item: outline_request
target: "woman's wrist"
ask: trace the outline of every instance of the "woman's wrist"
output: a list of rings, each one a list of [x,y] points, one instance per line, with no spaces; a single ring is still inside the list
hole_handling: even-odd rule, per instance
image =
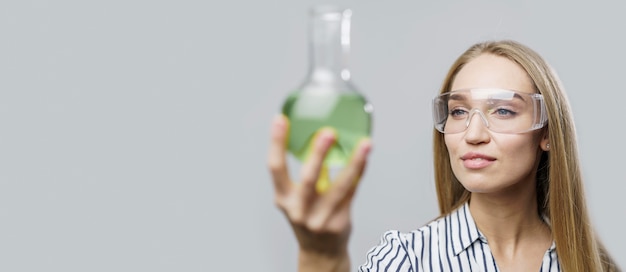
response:
[[[350,271],[350,260],[347,249],[344,249],[331,254],[324,252],[314,252],[310,251],[300,250],[299,255],[299,272],[320,271],[329,271],[340,272],[338,271],[346,272]]]

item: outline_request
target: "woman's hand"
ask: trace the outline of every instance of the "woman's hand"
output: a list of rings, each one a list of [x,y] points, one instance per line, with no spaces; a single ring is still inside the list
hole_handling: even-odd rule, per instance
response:
[[[298,182],[294,183],[289,176],[286,161],[286,153],[285,146],[287,142],[288,128],[288,119],[282,115],[275,118],[272,127],[271,144],[269,152],[268,165],[273,179],[275,191],[275,203],[284,213],[292,226],[300,247],[300,271],[310,269],[314,271],[349,271],[348,241],[351,229],[351,204],[360,178],[365,168],[368,154],[371,148],[371,142],[367,139],[362,140],[358,145],[349,163],[336,178],[325,192],[317,193],[316,186],[325,155],[336,139],[334,133],[331,129],[323,129],[317,133],[311,155],[303,166]]]

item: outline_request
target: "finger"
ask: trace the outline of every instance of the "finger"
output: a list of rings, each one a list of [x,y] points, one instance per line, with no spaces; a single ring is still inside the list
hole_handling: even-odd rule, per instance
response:
[[[268,167],[271,173],[273,179],[275,190],[278,194],[285,192],[291,184],[286,163],[285,145],[287,144],[289,121],[284,115],[278,115],[273,119],[271,131],[271,142],[268,157]]]
[[[359,181],[366,167],[368,154],[370,153],[372,145],[370,139],[364,139],[359,142],[358,146],[353,155],[348,166],[341,172],[329,190],[325,197],[322,198],[319,203],[311,213],[312,215],[309,224],[312,226],[324,226],[330,218],[341,209],[339,207],[343,205],[349,205],[351,201]]]
[[[322,173],[324,159],[330,148],[334,142],[336,137],[335,131],[331,128],[322,128],[316,135],[311,147],[311,151],[310,154],[302,168],[301,177],[301,182],[303,193],[307,196],[314,194],[316,182],[321,178],[327,177],[326,171]]]
[[[336,181],[333,185],[333,191],[336,191],[331,194],[336,194],[340,197],[350,190],[356,189],[359,181],[363,174],[366,167],[367,163],[368,156],[371,150],[372,146],[371,140],[368,138],[360,140],[354,153],[353,154],[349,164],[339,175]]]
[[[361,140],[357,146],[348,165],[338,176],[328,193],[323,205],[331,206],[335,207],[336,206],[345,199],[350,200],[354,194],[355,191],[365,169],[367,164],[367,159],[372,147],[371,139],[366,138]]]
[[[315,204],[316,193],[315,188],[316,182],[322,173],[319,172],[323,167],[323,161],[325,156],[335,137],[332,129],[325,128],[318,131],[313,137],[313,139],[308,147],[309,149],[308,155],[304,164],[301,169],[301,179],[298,189],[297,197],[291,199],[293,200],[288,210],[288,216],[293,223],[298,224],[305,224],[311,207]]]

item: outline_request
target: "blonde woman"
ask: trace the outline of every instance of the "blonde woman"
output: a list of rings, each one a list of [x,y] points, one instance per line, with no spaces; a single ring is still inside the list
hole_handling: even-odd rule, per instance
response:
[[[473,45],[456,60],[445,79],[439,95],[433,99],[435,179],[441,216],[413,232],[388,231],[382,235],[381,242],[368,252],[358,271],[620,271],[596,238],[590,223],[584,197],[573,121],[567,99],[556,75],[535,51],[515,41],[491,41]],[[290,182],[285,163],[286,118],[278,116],[273,123],[269,162],[275,188],[276,204],[285,214],[291,224],[300,245],[299,271],[351,271],[351,266],[347,250],[351,227],[350,206],[356,187],[355,182],[363,173],[371,146],[369,139],[361,142],[350,164],[325,194],[316,194],[315,185],[324,155],[334,140],[333,131],[320,131],[312,157],[306,165],[298,184]]]

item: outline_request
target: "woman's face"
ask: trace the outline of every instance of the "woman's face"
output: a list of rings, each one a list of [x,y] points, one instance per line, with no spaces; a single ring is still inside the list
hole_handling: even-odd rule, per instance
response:
[[[474,114],[466,131],[458,133],[444,134],[445,143],[449,152],[451,166],[455,175],[467,190],[473,193],[498,193],[514,190],[520,186],[534,184],[539,148],[545,149],[547,143],[547,137],[542,137],[541,129],[519,134],[510,134],[496,133],[489,130],[482,121],[479,114]],[[535,93],[531,80],[525,71],[516,63],[506,58],[490,54],[483,54],[466,64],[458,73],[452,85],[452,90],[476,88],[497,88],[511,90],[524,93]]]

